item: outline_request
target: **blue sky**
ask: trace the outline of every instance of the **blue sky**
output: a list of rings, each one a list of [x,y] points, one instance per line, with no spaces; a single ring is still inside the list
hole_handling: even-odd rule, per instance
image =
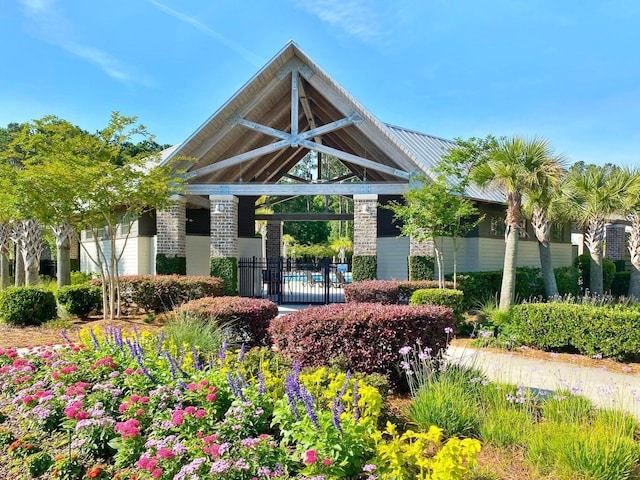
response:
[[[0,75],[0,126],[13,121],[22,122],[53,113],[91,131],[105,126],[112,110],[139,117],[160,143],[177,143],[185,139],[227,100],[291,39],[382,121],[446,138],[497,135],[543,136],[572,161],[640,166],[640,1],[543,0],[161,0],[0,0],[0,43],[4,46]]]

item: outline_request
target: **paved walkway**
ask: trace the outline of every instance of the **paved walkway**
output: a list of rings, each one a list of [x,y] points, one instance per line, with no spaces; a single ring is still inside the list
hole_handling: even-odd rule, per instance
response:
[[[446,355],[455,362],[480,368],[491,380],[539,389],[552,390],[569,389],[588,398],[600,407],[622,409],[640,418],[640,375],[616,373],[597,368],[585,367],[553,361],[538,360],[511,355],[455,346],[450,346]]]

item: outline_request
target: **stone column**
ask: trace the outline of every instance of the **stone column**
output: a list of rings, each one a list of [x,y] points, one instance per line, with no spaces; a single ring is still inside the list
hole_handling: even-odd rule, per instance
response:
[[[432,240],[426,241],[417,241],[414,237],[410,237],[409,252],[409,256],[425,256],[434,257],[434,246]]]
[[[413,237],[409,238],[409,247],[408,270],[410,280],[432,280],[436,272],[436,268],[434,264],[434,255],[435,253],[433,240],[423,241],[419,241]]]
[[[186,274],[186,199],[181,196],[176,196],[172,198],[173,203],[164,210],[157,211],[156,215],[157,237],[156,268],[156,274]]]
[[[210,196],[211,210],[211,244],[210,253],[212,258],[237,258],[238,254],[238,198],[232,195],[216,195]]]
[[[605,257],[613,261],[624,260],[628,252],[626,242],[626,238],[625,225],[620,223],[610,223],[605,225],[605,238],[606,244]]]
[[[374,194],[353,195],[354,201],[354,255],[377,255],[377,202],[378,196]]]
[[[280,258],[282,254],[283,221],[278,221],[271,220],[267,221],[266,232],[266,255],[268,259],[273,259]]]

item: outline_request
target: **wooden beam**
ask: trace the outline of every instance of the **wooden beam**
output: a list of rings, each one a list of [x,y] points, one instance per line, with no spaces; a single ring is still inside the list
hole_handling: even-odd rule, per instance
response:
[[[188,172],[185,174],[185,178],[201,177],[202,176],[222,169],[231,166],[242,163],[246,161],[266,154],[278,150],[288,147],[291,143],[287,140],[281,140],[281,141],[258,148],[229,158],[215,163],[206,167],[203,167],[194,171]]]
[[[303,213],[285,213],[263,214],[255,214],[255,220],[263,220],[270,221],[268,220],[281,221],[324,221],[337,220],[346,221],[353,220],[354,216],[353,213],[349,214],[350,213],[316,212],[307,212]]]
[[[298,106],[299,99],[298,98],[298,71],[294,69],[291,73],[292,76],[291,81],[291,127],[290,131],[292,136],[297,136],[298,134],[299,111]]]
[[[314,129],[318,127],[317,126],[314,115],[312,110],[311,103],[307,95],[306,91],[305,82],[301,81],[299,84],[300,92],[300,102],[309,125],[310,129]],[[316,143],[322,143],[322,140],[320,136],[318,136],[314,139]]]
[[[230,184],[190,184],[186,185],[187,194],[202,195],[224,195],[253,196],[272,195],[276,196],[295,195],[344,195],[365,194],[400,195],[409,189],[408,183],[356,183],[330,184],[326,183],[312,184],[279,184],[234,183]]]
[[[286,174],[282,176],[290,179],[293,180],[294,180],[300,183],[310,183],[309,180],[292,174],[286,173]]]
[[[410,177],[410,173],[385,165],[336,149],[305,140],[301,140],[299,145],[304,146],[310,149],[319,151],[326,154],[331,155],[352,163],[371,169],[389,174],[398,177],[407,179]]]
[[[292,137],[289,133],[251,121],[247,120],[243,118],[234,118],[234,123],[241,125],[254,130],[277,138],[286,139]]]

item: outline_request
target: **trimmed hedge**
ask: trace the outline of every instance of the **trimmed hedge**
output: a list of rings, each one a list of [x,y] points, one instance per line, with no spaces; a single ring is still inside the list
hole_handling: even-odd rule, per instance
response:
[[[360,281],[373,280],[377,278],[377,255],[354,255],[352,259],[352,281],[355,282]]]
[[[176,309],[177,312],[189,313],[229,327],[235,340],[249,347],[270,345],[270,339],[267,330],[271,322],[278,314],[278,306],[269,300],[263,299],[255,299],[231,296],[224,296],[214,298],[208,297],[195,300],[186,303]]]
[[[370,280],[366,281],[355,282],[345,285],[344,292],[346,302],[365,303],[400,304],[407,304],[411,296],[416,290],[428,288],[438,288],[438,282],[433,280],[411,281],[383,280]],[[452,288],[453,282],[445,282],[445,288]]]
[[[168,257],[167,255],[159,252],[156,256],[156,273],[159,275],[171,275],[173,274],[186,275],[186,258],[177,256]]]
[[[570,295],[568,296],[578,297],[580,294],[580,289],[579,280],[580,276],[577,268],[573,266],[566,266],[564,267],[558,267],[554,269],[555,276],[559,295],[564,296]]]
[[[5,322],[17,326],[35,326],[56,318],[57,316],[57,306],[54,294],[50,291],[35,287],[30,286],[26,287],[12,287],[2,292],[0,296],[0,317]]]
[[[66,310],[69,314],[81,317],[85,317],[94,312],[98,313],[102,311],[103,306],[102,291],[100,287],[86,284],[82,285],[70,285],[61,287],[58,292],[58,301]]]
[[[461,320],[464,309],[464,295],[462,291],[453,289],[443,288],[445,289],[433,288],[429,288],[425,289],[417,289],[411,296],[409,304],[412,305],[437,305],[451,308],[457,321]]]
[[[121,294],[124,304],[134,304],[144,310],[158,313],[168,311],[188,301],[204,297],[223,295],[223,280],[219,278],[203,276],[181,276],[177,275],[163,276],[155,276],[124,276],[120,278]],[[96,280],[99,285],[100,280]]]
[[[512,309],[508,327],[509,333],[514,335],[524,344],[545,350],[573,351],[588,356],[600,355],[626,361],[639,359],[640,351],[640,306],[631,307],[619,305],[609,306],[596,306],[584,304],[573,304],[553,302],[516,305]]]
[[[238,291],[238,269],[237,258],[233,257],[219,257],[210,259],[210,273],[212,277],[222,278],[224,281],[224,295],[229,296],[237,295]]]
[[[629,292],[631,273],[630,271],[619,271],[615,273],[613,281],[611,285],[611,294],[615,296],[627,296]]]
[[[415,346],[418,342],[423,347],[433,348],[432,353],[437,359],[442,350],[446,348],[449,338],[445,328],[453,328],[455,323],[452,310],[444,307],[426,306],[384,305],[379,303],[352,303],[348,304],[336,304],[306,309],[278,317],[272,321],[269,331],[275,346],[286,356],[305,366],[329,365],[331,361],[340,360],[342,368],[363,373],[379,373],[385,375],[396,385],[402,384],[402,375],[397,366],[400,360],[399,349],[404,346]]]
[[[409,279],[410,281],[429,280],[433,280],[435,272],[434,262],[434,258],[430,256],[408,256],[408,267]]]

